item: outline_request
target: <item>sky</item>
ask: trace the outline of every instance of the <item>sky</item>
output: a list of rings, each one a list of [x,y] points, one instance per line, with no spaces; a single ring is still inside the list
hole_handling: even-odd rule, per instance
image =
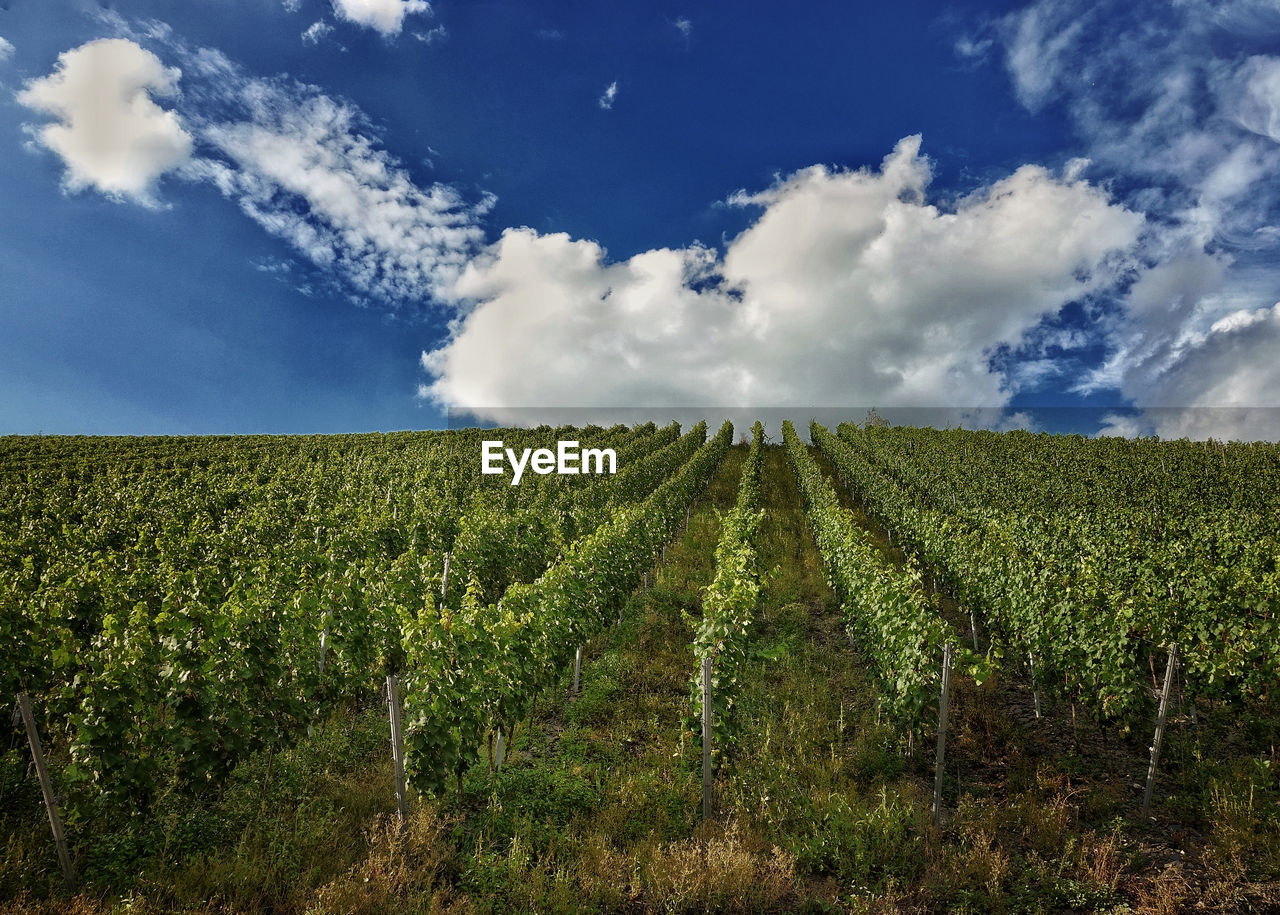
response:
[[[878,409],[893,420],[1158,436],[1280,440],[1280,0],[845,4],[492,2],[488,0],[0,0],[0,434],[326,433],[439,427],[463,417],[498,423],[772,410],[803,419],[817,411]]]

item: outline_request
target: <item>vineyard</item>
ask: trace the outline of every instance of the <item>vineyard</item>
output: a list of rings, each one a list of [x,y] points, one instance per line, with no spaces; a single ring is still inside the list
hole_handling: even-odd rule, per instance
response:
[[[15,708],[0,770],[0,911],[829,911],[1252,911],[1280,907],[1280,710],[1270,689],[1280,684],[1280,446],[923,429],[870,423],[746,430],[641,426],[480,430],[312,437],[0,438],[0,694]],[[481,441],[497,439],[517,451],[569,440],[617,453],[614,475],[482,474]]]

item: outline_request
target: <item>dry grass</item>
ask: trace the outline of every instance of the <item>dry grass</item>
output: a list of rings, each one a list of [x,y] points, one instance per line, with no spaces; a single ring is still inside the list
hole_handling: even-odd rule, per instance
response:
[[[322,913],[445,912],[469,912],[471,907],[459,898],[450,885],[459,865],[448,832],[449,823],[438,816],[430,804],[418,804],[403,825],[393,816],[379,816],[367,832],[367,854],[343,875],[320,887],[304,911],[318,915]]]
[[[726,831],[712,834],[704,838],[691,838],[672,843],[664,843],[644,849],[640,899],[653,908],[668,911],[778,911],[794,900],[795,861],[792,855],[775,846],[768,849],[754,849],[744,843],[735,826]]]

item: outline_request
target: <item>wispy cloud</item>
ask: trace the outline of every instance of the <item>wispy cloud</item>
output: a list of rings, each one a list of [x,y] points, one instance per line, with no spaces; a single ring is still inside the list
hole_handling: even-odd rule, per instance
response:
[[[413,37],[424,44],[431,45],[447,40],[448,34],[447,28],[443,25],[439,25],[425,32],[419,31],[412,32]]]
[[[1140,266],[1115,311],[1097,326],[1112,351],[1106,363],[1080,380],[1080,391],[1116,391],[1138,405],[1194,408],[1201,429],[1216,413],[1200,408],[1224,406],[1280,407],[1280,386],[1272,371],[1280,345],[1272,318],[1242,321],[1239,315],[1266,315],[1280,296],[1280,186],[1269,178],[1280,172],[1280,57],[1257,53],[1259,42],[1280,40],[1280,11],[1252,0],[1171,4],[1148,15],[1116,0],[1092,4],[1070,0],[1040,0],[999,23],[1006,65],[1019,101],[1032,112],[1057,104],[1068,114],[1091,159],[1090,172],[1125,189],[1126,200],[1152,215]],[[1159,414],[1166,430],[1187,429],[1185,416],[1167,410]]]
[[[690,19],[682,16],[672,22],[673,27],[678,31],[687,43],[691,36],[693,25]]]
[[[1046,105],[1059,89],[1063,69],[1074,64],[1074,45],[1084,33],[1088,11],[1073,0],[1042,0],[1028,8],[1008,16],[1003,23],[1008,67],[1020,102],[1031,111],[1037,111]]]
[[[334,271],[358,293],[391,303],[428,302],[451,284],[484,239],[479,221],[493,204],[491,197],[469,202],[448,185],[418,186],[395,157],[380,148],[360,110],[310,87],[279,79],[249,78],[239,75],[228,106],[233,117],[212,118],[200,124],[199,134],[209,153],[187,166],[186,174],[211,181],[264,229],[283,238],[316,265]]]
[[[536,33],[537,37],[543,40],[550,41],[559,41],[566,38],[562,30],[551,28],[539,28]]]
[[[291,13],[297,13],[301,8],[301,0],[282,0],[282,4],[285,10]]]
[[[612,109],[618,92],[618,84],[616,80],[609,85],[598,99],[598,104],[601,109],[608,110]]]
[[[0,62],[6,61],[14,55],[15,49],[13,44],[0,35]]]
[[[985,60],[995,41],[993,37],[985,37],[963,36],[954,43],[954,50],[957,56],[970,63],[975,63]]]
[[[303,42],[312,45],[316,45],[327,35],[333,31],[333,26],[322,20],[318,20],[306,29],[301,35]]]

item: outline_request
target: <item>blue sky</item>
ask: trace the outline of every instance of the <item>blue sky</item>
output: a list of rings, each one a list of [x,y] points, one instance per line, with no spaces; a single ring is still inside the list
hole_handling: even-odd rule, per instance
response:
[[[507,422],[553,408],[783,407],[984,408],[1006,425],[1055,426],[1049,407],[1097,406],[1093,426],[1114,432],[1275,439],[1280,401],[1280,4],[1258,0],[1169,4],[1078,3],[820,4],[785,11],[765,4],[535,4],[406,0],[7,0],[0,20],[0,433],[340,432],[441,426],[450,407]]]

